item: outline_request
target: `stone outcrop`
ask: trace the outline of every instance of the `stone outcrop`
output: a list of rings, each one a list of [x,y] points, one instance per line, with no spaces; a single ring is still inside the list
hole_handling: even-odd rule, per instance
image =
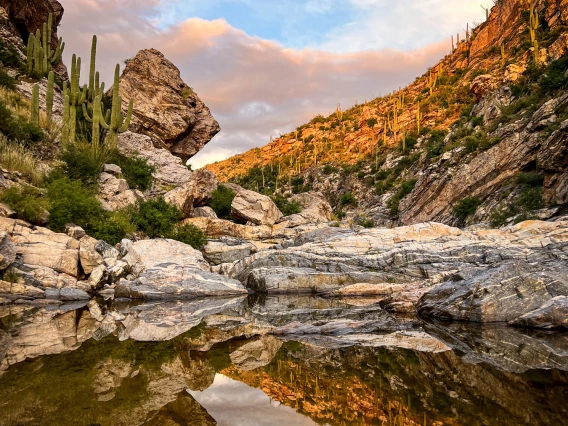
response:
[[[269,197],[249,190],[242,189],[237,194],[233,200],[231,207],[231,216],[244,221],[259,225],[273,225],[282,217],[282,213]]]
[[[527,327],[552,330],[555,329],[568,329],[568,296],[557,296],[552,298],[538,308],[523,315],[511,322],[511,325],[515,325],[523,327]]]
[[[130,206],[134,205],[139,201],[143,201],[145,198],[143,194],[138,190],[132,190],[125,179],[119,178],[112,174],[104,172],[99,175],[98,182],[98,192],[97,197],[105,210],[110,211],[120,210]]]
[[[147,160],[148,164],[155,168],[153,176],[158,187],[184,186],[190,179],[193,173],[185,166],[184,166],[181,159],[173,155],[166,148],[155,148],[151,137],[144,135],[130,132],[126,132],[118,135],[118,149],[121,154],[131,156],[138,156]]]
[[[289,201],[300,204],[302,212],[282,218],[278,224],[288,227],[293,227],[310,224],[326,223],[331,221],[333,211],[329,203],[321,193],[313,193],[312,192],[293,195]]]
[[[0,231],[0,272],[6,269],[16,260],[16,249],[14,245],[9,237],[5,231]]]
[[[559,261],[540,256],[535,261],[525,260],[518,262],[511,262],[495,267],[489,267],[473,274],[471,278],[464,280],[454,279],[431,290],[422,297],[417,307],[421,315],[438,319],[488,323],[495,322],[509,322],[514,321],[535,310],[543,310],[542,306],[547,305],[556,296],[568,296],[568,261]],[[537,319],[537,313],[532,317]]]
[[[171,240],[147,240],[134,243],[128,251],[128,255],[133,257],[137,273],[129,280],[122,279],[115,288],[115,297],[150,300],[171,299],[193,299],[208,296],[217,296],[222,297],[243,295],[248,293],[239,282],[210,272],[210,268],[200,252],[185,244]]]
[[[218,185],[217,179],[213,173],[203,168],[192,173],[190,179],[182,186],[176,188],[168,192],[164,196],[165,200],[169,203],[176,206],[183,214],[184,218],[193,217],[194,207],[202,207],[210,201],[213,193],[216,189]]]
[[[160,142],[174,154],[186,161],[202,149],[220,130],[220,126],[212,116],[209,110],[193,90],[181,79],[179,69],[172,63],[166,59],[162,53],[154,49],[141,50],[134,58],[129,60],[120,80],[120,95],[125,103],[122,107],[126,108],[129,99],[134,99],[134,108],[131,127],[132,131],[150,136],[155,140]]]
[[[74,286],[79,272],[79,251],[80,245],[78,241],[64,234],[58,234],[44,228],[33,228],[25,222],[0,217],[0,232],[5,232],[14,244],[17,254],[17,259],[13,265],[26,284],[34,285],[40,288]]]
[[[256,247],[252,244],[248,242],[236,239],[226,237],[219,240],[213,240],[208,242],[203,249],[203,255],[208,261],[214,265],[218,265],[228,263],[232,263],[236,261],[241,260],[249,256],[256,251]]]
[[[567,260],[568,230],[566,221],[552,222],[528,221],[507,230],[490,230],[466,231],[435,223],[429,223],[391,229],[354,230],[337,228],[325,228],[301,235],[296,240],[295,246],[287,249],[263,251],[235,263],[225,271],[228,276],[239,279],[248,289],[267,293],[306,292],[332,295],[342,289],[351,287],[354,294],[362,294],[365,289],[372,294],[383,294],[394,303],[415,304],[428,287],[447,281],[454,281],[456,291],[465,291],[476,288],[474,284],[469,286],[459,280],[483,281],[487,272],[515,261],[539,264],[543,268],[540,274],[548,285],[566,278],[555,277]],[[517,275],[512,269],[509,278],[522,280],[522,272]],[[532,310],[548,300],[540,298],[537,306],[531,304]],[[412,294],[412,299],[403,296]]]

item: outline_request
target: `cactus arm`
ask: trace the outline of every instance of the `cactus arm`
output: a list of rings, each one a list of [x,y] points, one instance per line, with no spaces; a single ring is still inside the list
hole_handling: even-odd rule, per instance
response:
[[[54,75],[53,71],[49,71],[48,81],[46,95],[46,105],[47,119],[49,123],[51,121],[53,105],[54,93]]]
[[[53,52],[50,58],[50,62],[52,65],[56,65],[61,59],[63,51],[65,47],[65,43],[63,42],[61,37],[60,37],[56,48]]]
[[[130,125],[132,115],[133,107],[133,99],[130,99],[128,109],[128,111],[126,115],[125,120],[122,126],[118,129],[118,133],[123,133],[127,131]]]
[[[41,61],[41,53],[42,55],[40,39],[41,37],[39,29],[38,29],[36,33],[35,39],[34,54],[34,72],[40,73]]]
[[[86,121],[90,123],[93,123],[94,119],[94,109],[93,112],[93,118],[90,117],[85,103],[83,103],[82,106],[83,115]]]
[[[82,104],[86,102],[88,93],[88,86],[85,84],[83,87],[82,91],[80,92],[80,96],[78,100],[78,104]]]
[[[47,74],[48,70],[48,58],[50,54],[49,49],[47,42],[48,33],[47,32],[47,25],[45,22],[43,25],[43,49],[42,72]]]
[[[70,99],[67,93],[64,97],[63,115],[62,138],[62,145],[65,149],[69,141],[69,129],[70,107]]]
[[[97,43],[97,39],[96,35],[93,35],[92,41],[90,61],[89,78],[88,95],[88,99],[91,103],[95,100],[96,94],[95,75],[96,69],[96,61]]]
[[[49,59],[52,55],[51,46],[51,42],[53,23],[53,14],[49,13],[48,17],[47,28],[47,37],[44,41],[44,43],[47,49],[47,55],[46,55]]]
[[[33,71],[34,53],[35,39],[35,35],[34,37],[33,33],[29,35],[27,49],[27,71],[28,75],[31,75]]]

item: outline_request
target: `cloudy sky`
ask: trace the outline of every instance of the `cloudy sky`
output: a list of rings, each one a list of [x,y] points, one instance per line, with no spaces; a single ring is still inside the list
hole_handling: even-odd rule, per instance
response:
[[[196,167],[266,144],[273,137],[289,132],[318,114],[328,115],[339,101],[344,109],[407,84],[450,51],[450,35],[464,30],[466,24],[482,20],[485,15],[479,4],[490,4],[489,0],[171,0],[59,0],[66,9],[60,32],[66,43],[64,60],[68,65],[72,52],[83,57],[85,74],[92,35],[98,35],[98,66],[109,86],[114,65],[134,56],[138,50],[152,47],[161,51],[180,68],[183,80],[195,90],[221,124],[222,132],[190,162]]]

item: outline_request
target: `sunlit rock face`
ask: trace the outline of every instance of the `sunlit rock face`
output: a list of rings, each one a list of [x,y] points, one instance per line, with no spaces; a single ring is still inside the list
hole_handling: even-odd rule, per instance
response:
[[[140,51],[134,58],[129,60],[120,78],[120,95],[123,100],[123,109],[127,108],[129,99],[134,99],[134,108],[130,131],[150,136],[156,143],[168,148],[175,155],[186,161],[202,149],[220,130],[219,123],[213,118],[208,107],[204,104],[193,90],[181,79],[179,69],[160,52],[155,49],[148,49]]]

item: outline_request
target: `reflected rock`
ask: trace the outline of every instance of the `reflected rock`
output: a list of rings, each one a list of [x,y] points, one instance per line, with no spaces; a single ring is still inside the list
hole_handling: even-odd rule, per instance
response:
[[[267,335],[248,342],[237,349],[230,354],[231,362],[240,369],[246,371],[251,371],[269,364],[280,349],[282,345],[282,341],[272,336]]]
[[[205,298],[192,301],[174,301],[141,305],[123,308],[117,304],[118,312],[125,317],[121,321],[123,326],[119,332],[120,340],[130,339],[140,341],[163,341],[170,340],[188,331],[202,322],[203,318],[236,308],[243,303],[244,298]]]
[[[556,369],[568,371],[568,334],[539,332],[535,331],[526,333],[514,328],[503,326],[476,326],[472,324],[463,324],[457,323],[449,324],[427,323],[424,327],[428,333],[439,339],[452,349],[461,353],[464,361],[471,363],[486,363],[506,371],[514,373],[521,373],[535,369]]]
[[[183,426],[187,425],[198,426],[214,426],[218,424],[208,413],[191,395],[184,391],[179,394],[176,400],[169,403],[163,407],[156,413],[149,416],[143,424],[147,426]]]

